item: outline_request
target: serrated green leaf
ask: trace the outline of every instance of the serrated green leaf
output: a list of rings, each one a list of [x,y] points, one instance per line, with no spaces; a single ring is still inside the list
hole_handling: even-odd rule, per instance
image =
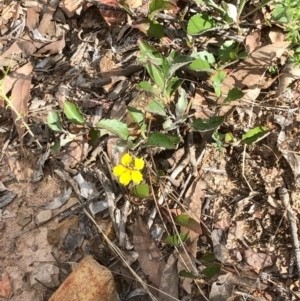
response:
[[[148,82],[143,81],[141,82],[137,85],[137,88],[142,91],[148,92],[158,97],[159,97],[160,93],[160,92],[157,88],[153,87],[153,84],[151,84]]]
[[[242,136],[242,142],[248,145],[254,144],[256,142],[264,138],[270,131],[271,130],[267,127],[259,126],[260,127],[256,127],[250,130]]]
[[[215,254],[213,253],[207,253],[203,255],[202,255],[200,259],[200,260],[203,264],[207,264],[212,263],[215,259]]]
[[[221,269],[221,266],[222,265],[214,263],[216,264],[213,264],[203,270],[202,269],[202,273],[205,277],[209,279],[213,277],[219,273]]]
[[[82,124],[85,122],[84,117],[80,110],[79,109],[75,104],[68,101],[65,101],[63,104],[63,111],[67,118],[74,124]]]
[[[179,276],[187,278],[195,279],[198,277],[196,276],[191,272],[189,272],[185,270],[181,270],[179,273]]]
[[[47,123],[50,128],[54,131],[61,131],[63,130],[60,115],[57,113],[59,112],[50,111],[48,114],[47,119]]]
[[[145,110],[151,113],[156,114],[162,116],[166,116],[166,113],[164,109],[164,106],[161,101],[157,99],[152,99],[154,100],[150,100]]]
[[[193,70],[200,71],[205,70],[209,70],[210,68],[210,64],[206,61],[202,59],[197,59],[193,61],[189,66],[190,69]]]
[[[97,123],[96,126],[102,128],[103,128],[116,135],[122,139],[125,140],[127,140],[129,133],[128,129],[127,124],[124,123],[120,121],[112,119],[113,120],[105,119],[107,120],[102,120]]]
[[[185,90],[181,88],[179,92],[180,93],[180,97],[178,99],[176,106],[176,117],[180,119],[185,112],[187,108],[188,104],[187,96]]]
[[[127,107],[127,108],[129,112],[130,115],[135,122],[140,125],[143,123],[144,119],[144,113],[142,111],[130,106]]]
[[[181,214],[174,219],[175,223],[181,226],[183,226],[197,233],[202,234],[202,230],[199,222],[196,221],[196,220],[185,214]]]
[[[188,64],[194,60],[194,59],[188,56],[179,56],[175,57],[170,66],[168,72],[168,78],[172,77],[177,70],[182,67]]]
[[[205,31],[212,28],[216,27],[216,23],[214,19],[208,15],[206,14],[196,14],[189,20],[187,28],[187,33],[191,35],[196,35],[200,34]]]
[[[188,237],[188,233],[184,234],[180,234],[180,240],[178,235],[168,236],[164,239],[164,242],[168,244],[174,245],[175,246],[179,246],[181,243],[181,241],[184,242],[186,241]]]
[[[216,116],[209,119],[200,119],[202,118],[194,119],[190,126],[195,130],[202,131],[204,131],[202,132],[212,130],[218,127],[223,123],[224,119],[224,117],[222,116]]]
[[[154,132],[156,133],[151,134],[145,146],[154,146],[161,147],[167,149],[174,149],[175,147],[174,143],[172,141],[174,137],[170,136],[164,134],[159,132]]]
[[[227,96],[224,101],[224,103],[229,103],[229,102],[237,100],[241,98],[245,95],[240,89],[234,87],[234,88],[229,91]]]
[[[132,195],[139,198],[145,198],[149,197],[149,185],[147,184],[138,184],[140,185],[135,185],[131,190],[130,192],[131,194]]]

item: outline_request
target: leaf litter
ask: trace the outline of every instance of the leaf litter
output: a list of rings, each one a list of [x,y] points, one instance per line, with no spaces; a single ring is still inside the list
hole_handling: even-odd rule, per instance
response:
[[[171,66],[168,73],[187,80],[181,85],[180,100],[176,105],[176,94],[164,103],[145,95],[137,98],[136,84],[143,78],[159,98],[156,88],[164,89],[164,83],[152,74],[153,83],[138,60],[137,40],[149,40],[154,47],[166,56],[174,49],[182,49],[182,55],[190,54],[190,48],[178,36],[185,33],[180,26],[189,21],[185,12],[179,21],[177,14],[182,8],[180,3],[152,1],[148,8],[140,1],[126,1],[126,6],[114,1],[56,1],[47,2],[17,4],[9,0],[0,9],[2,17],[0,59],[4,82],[2,93],[12,98],[12,117],[18,138],[5,130],[1,131],[4,157],[1,162],[1,172],[3,209],[1,229],[11,240],[0,239],[7,262],[14,262],[18,270],[25,270],[11,249],[23,255],[27,267],[35,260],[57,262],[50,255],[49,245],[60,252],[61,261],[75,261],[92,252],[104,265],[122,257],[121,264],[115,261],[116,270],[124,274],[124,280],[134,276],[136,287],[126,296],[132,298],[148,295],[154,300],[182,300],[192,294],[207,301],[258,297],[262,300],[275,300],[282,286],[284,300],[298,300],[295,291],[299,285],[293,266],[286,272],[293,258],[288,222],[281,218],[284,212],[275,191],[285,183],[291,192],[293,210],[298,211],[298,184],[299,172],[298,140],[299,68],[287,61],[290,43],[284,39],[286,33],[273,25],[267,30],[262,25],[263,16],[271,18],[263,8],[253,19],[258,27],[246,34],[245,42],[248,58],[233,60],[240,53],[225,52],[225,57],[232,59],[227,66],[202,64],[216,69],[214,76],[187,67],[192,58]],[[148,163],[146,176],[151,192],[138,199],[118,185],[110,171],[126,148],[116,136],[121,134],[123,141],[143,131],[149,136],[148,151],[133,145],[134,151],[143,155]],[[186,28],[193,36],[194,47],[200,52],[201,44],[217,57],[218,50],[226,40],[219,40],[222,29],[214,28],[216,20],[206,23],[205,31],[197,36],[205,10],[194,4],[186,9],[196,13]],[[124,125],[126,107],[134,98],[138,102],[129,104],[140,114],[150,110],[148,128],[136,129],[141,119],[134,119],[129,132]],[[186,146],[186,133],[191,127],[180,124],[187,113],[203,118],[194,123],[192,145]],[[162,117],[169,115],[163,133],[152,134],[161,124],[152,116],[158,113]],[[15,290],[13,298],[18,301],[18,292],[28,290],[14,273],[9,279],[21,290]],[[239,22],[236,7],[232,3],[224,9],[235,24]],[[7,272],[3,277],[3,298],[11,295]],[[75,218],[90,208],[94,220]],[[170,140],[168,133],[173,127],[178,129],[179,140]],[[32,216],[42,217],[43,209],[51,214],[37,225]],[[52,127],[47,125],[48,111],[56,112]],[[214,252],[212,262],[200,263],[201,257]],[[205,153],[198,166],[192,152],[200,153]],[[56,153],[49,150],[53,143],[61,143]],[[275,283],[261,277],[263,273],[277,279]],[[101,130],[92,132],[90,124],[98,124]],[[270,67],[279,66],[279,73],[272,75]],[[27,236],[32,252],[28,252],[24,245]],[[121,112],[115,105],[111,115],[112,102],[121,103]],[[38,290],[30,300],[42,300]],[[174,238],[171,246],[163,239],[168,236]],[[1,124],[13,125],[1,116]],[[148,37],[166,35],[159,41]],[[60,232],[56,238],[51,223]],[[153,56],[151,63],[156,66],[158,57]],[[244,37],[240,33],[232,36],[237,40]],[[180,215],[186,224],[175,222]],[[231,91],[232,98],[223,103]],[[268,136],[259,130],[267,128]],[[53,171],[63,170],[58,177]],[[28,139],[29,130],[35,139]],[[260,281],[261,289],[253,284]],[[140,268],[142,280],[136,273]],[[217,44],[211,43],[218,36]],[[227,117],[218,120],[217,115]],[[33,111],[32,103],[38,104]],[[34,260],[31,253],[37,252]],[[153,285],[156,291],[146,286]]]

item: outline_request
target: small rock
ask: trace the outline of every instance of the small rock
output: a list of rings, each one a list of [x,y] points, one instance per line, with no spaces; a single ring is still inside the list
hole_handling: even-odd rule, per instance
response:
[[[60,283],[59,278],[59,271],[58,267],[54,266],[53,264],[47,263],[40,263],[32,272],[30,276],[30,283],[31,287],[41,291],[46,291],[48,287],[49,288],[53,288],[58,287]],[[45,286],[41,285],[42,282]]]
[[[101,265],[94,260],[92,256],[88,256],[83,259],[69,276],[62,284],[58,289],[51,297],[48,301],[82,301],[80,300],[91,301],[99,300],[104,301],[118,301],[119,299],[116,289],[113,277],[109,269]]]
[[[50,210],[44,210],[40,212],[39,213],[36,217],[36,223],[39,225],[51,219],[52,217],[52,211]]]

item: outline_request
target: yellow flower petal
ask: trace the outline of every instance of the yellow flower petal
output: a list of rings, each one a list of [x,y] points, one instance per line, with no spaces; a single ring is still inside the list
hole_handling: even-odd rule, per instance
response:
[[[126,186],[130,183],[131,179],[131,172],[128,168],[120,177],[119,179],[120,183]]]
[[[140,158],[135,158],[134,163],[134,169],[141,170],[143,169],[145,164],[144,159]]]
[[[135,184],[139,184],[143,179],[143,176],[141,172],[136,170],[135,171],[131,171],[131,178],[134,183],[135,181]]]
[[[119,176],[120,176],[125,172],[127,171],[127,168],[122,165],[118,165],[114,167],[113,170],[113,174],[118,177]]]
[[[121,163],[125,166],[129,166],[129,165],[132,161],[133,159],[131,155],[127,153],[126,154],[125,153],[121,159]]]

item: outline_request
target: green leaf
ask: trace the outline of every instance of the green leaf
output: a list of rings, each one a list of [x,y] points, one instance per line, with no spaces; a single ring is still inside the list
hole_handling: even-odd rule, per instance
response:
[[[48,114],[47,119],[47,123],[50,128],[54,131],[61,131],[63,130],[60,115],[57,113],[59,112],[50,111]]]
[[[188,102],[186,92],[185,90],[181,88],[179,92],[180,93],[180,97],[178,99],[176,106],[176,117],[180,119],[185,112],[187,108],[188,104]]]
[[[158,39],[162,39],[160,38],[164,37],[164,27],[160,24],[156,22],[149,20],[149,27],[147,31],[147,34],[150,36],[154,37]]]
[[[202,234],[202,230],[199,222],[196,221],[196,220],[185,214],[181,214],[174,219],[175,223],[181,226],[183,226],[197,233]]]
[[[179,77],[173,77],[171,78],[170,78],[167,84],[167,86],[164,92],[164,96],[170,99],[171,97],[176,91],[184,81],[180,79],[177,78]]]
[[[200,260],[203,264],[207,264],[211,263],[215,260],[215,256],[214,253],[207,253],[203,255],[202,255],[200,259]]]
[[[159,11],[164,10],[168,10],[173,8],[174,6],[170,1],[158,0],[152,0],[149,6],[149,13],[148,18],[152,19]]]
[[[202,132],[212,130],[216,128],[222,124],[224,120],[224,117],[222,116],[216,116],[209,119],[200,119],[202,118],[194,119],[190,126],[195,130],[204,131]]]
[[[207,61],[210,65],[214,65],[215,63],[216,62],[214,57],[213,54],[212,54],[207,51],[204,50],[202,51],[191,54],[191,58],[192,57],[196,59],[200,59],[204,61]]]
[[[206,14],[196,14],[189,20],[187,28],[187,33],[191,35],[197,35],[209,29],[216,27],[216,23],[213,18]]]
[[[165,130],[169,130],[173,128],[174,126],[174,125],[171,119],[170,118],[166,119],[166,120],[163,124],[163,129]]]
[[[67,118],[74,124],[82,124],[85,122],[84,117],[80,110],[79,109],[75,104],[68,101],[65,101],[63,105],[63,111]]]
[[[100,135],[100,131],[96,129],[91,129],[89,132],[89,145],[96,146],[96,145],[99,141]]]
[[[231,132],[227,133],[226,133],[224,141],[226,142],[224,143],[231,143],[235,142],[236,139],[235,138]]]
[[[232,101],[234,101],[243,97],[244,95],[244,93],[239,89],[234,87],[234,88],[229,91],[227,96],[224,101],[224,103],[228,103]]]
[[[158,87],[162,90],[164,89],[165,79],[163,73],[159,68],[152,64],[147,64],[146,67],[147,71],[152,79]]]
[[[211,265],[203,270],[202,269],[202,274],[207,278],[209,279],[213,277],[220,272],[221,268],[221,265],[216,263],[215,263]]]
[[[144,119],[144,113],[142,111],[130,106],[127,107],[127,108],[129,112],[130,115],[135,122],[140,125],[143,123]]]
[[[179,276],[187,278],[195,279],[198,277],[196,276],[191,272],[189,272],[185,270],[181,270],[179,273]]]
[[[181,241],[184,242],[186,241],[188,237],[188,233],[184,234],[180,234],[180,240],[178,235],[168,236],[164,239],[164,242],[168,244],[174,245],[175,246],[179,246],[181,243]]]
[[[173,144],[178,144],[180,142],[180,138],[176,135],[168,135],[168,137]]]
[[[164,109],[164,106],[161,101],[157,99],[154,99],[149,101],[148,105],[145,110],[151,113],[156,114],[162,116],[166,116],[166,113]]]
[[[116,135],[122,139],[125,140],[127,140],[129,133],[128,129],[127,124],[124,123],[120,121],[112,119],[113,120],[107,119],[106,120],[102,120],[97,123],[96,126],[102,128],[103,128]]]
[[[148,82],[143,81],[141,82],[137,85],[137,88],[142,91],[148,92],[158,97],[159,97],[160,93],[160,92],[157,88],[153,87],[153,84],[151,84]]]
[[[188,56],[179,56],[175,57],[170,66],[168,72],[168,78],[172,77],[177,70],[182,67],[188,64],[194,60],[194,59]]]
[[[222,82],[226,79],[227,75],[227,73],[226,72],[221,70],[222,71],[218,71],[213,74],[210,79],[211,79],[213,85],[215,90],[216,95],[219,97],[220,97],[222,93],[221,90],[221,86]]]
[[[174,143],[173,144],[172,140],[174,141],[174,137],[170,136],[164,134],[159,132],[154,132],[156,133],[151,134],[145,146],[154,146],[161,147],[167,149],[174,149],[175,147]]]
[[[148,184],[140,184],[135,186],[131,189],[130,194],[131,192],[131,196],[132,195],[139,198],[145,198],[149,197],[149,188]]]
[[[229,41],[225,41],[221,46],[219,50],[219,58],[222,63],[233,60],[237,58],[237,54],[239,49],[239,46],[237,42],[230,40]]]
[[[254,144],[256,142],[264,138],[270,131],[271,130],[267,127],[259,126],[260,127],[256,127],[250,130],[242,136],[242,142],[248,145]]]
[[[205,70],[203,71],[209,70],[211,69],[209,63],[206,61],[202,59],[197,59],[193,61],[189,66],[190,69],[193,70],[200,71]]]
[[[137,43],[140,49],[142,57],[143,56],[148,56],[150,58],[157,58],[162,59],[163,57],[160,52],[157,51],[157,49],[151,46],[146,42],[142,40],[138,40],[138,42]]]
[[[50,147],[50,148],[54,153],[58,153],[59,152],[61,147],[60,140],[55,140],[54,144],[51,146]]]

